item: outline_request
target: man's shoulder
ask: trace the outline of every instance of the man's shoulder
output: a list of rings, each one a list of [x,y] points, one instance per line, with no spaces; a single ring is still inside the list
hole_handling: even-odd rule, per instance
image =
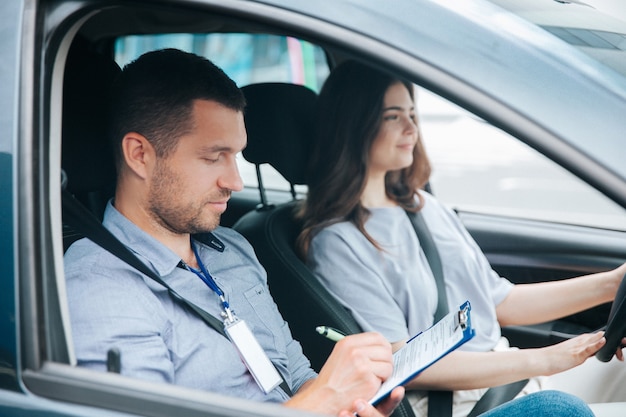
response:
[[[107,253],[107,251],[92,241],[86,238],[81,238],[73,243],[66,251],[64,255],[64,262],[66,269],[71,266],[78,264],[83,264],[96,259]]]
[[[118,274],[127,270],[131,273],[133,268],[108,251],[92,241],[86,238],[82,238],[71,245],[66,252],[64,256],[64,267],[66,280],[70,280],[74,276],[85,277],[91,275],[110,275],[114,271]]]
[[[223,250],[210,251],[212,254],[210,260],[215,268],[224,269],[253,269],[258,271],[263,269],[259,262],[254,249],[245,237],[235,230],[231,228],[219,226],[211,232],[210,236],[218,240],[219,244],[223,245]],[[201,240],[206,244],[207,240],[205,234],[205,239]],[[214,245],[209,245],[216,249]]]
[[[124,300],[138,300],[140,296],[144,301],[153,298],[151,285],[146,282],[143,274],[133,267],[108,251],[88,239],[84,238],[72,244],[64,256],[64,272],[66,287],[71,304],[82,308],[89,309],[89,303],[97,299],[108,297],[120,303]],[[77,299],[85,300],[78,305]],[[114,302],[109,305],[113,309]]]
[[[224,226],[219,226],[210,233],[221,239],[227,239],[233,241],[246,241],[245,237],[233,228]]]

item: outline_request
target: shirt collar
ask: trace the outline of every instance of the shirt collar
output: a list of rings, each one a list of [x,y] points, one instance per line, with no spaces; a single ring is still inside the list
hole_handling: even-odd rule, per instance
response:
[[[144,231],[118,211],[113,205],[111,199],[107,204],[104,215],[103,223],[105,227],[136,255],[150,264],[161,277],[170,274],[177,266],[181,260],[180,257],[159,241]],[[194,239],[220,252],[224,252],[225,244],[211,233],[202,233],[204,234],[193,235]]]
[[[213,249],[217,250],[219,252],[224,252],[225,248],[225,244],[212,233],[208,232],[207,233],[195,234],[193,236],[194,239]]]

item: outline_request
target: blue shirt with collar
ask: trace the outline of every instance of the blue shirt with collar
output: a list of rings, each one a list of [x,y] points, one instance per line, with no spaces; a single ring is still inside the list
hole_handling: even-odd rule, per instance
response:
[[[233,344],[190,310],[172,299],[167,289],[87,239],[81,239],[73,244],[64,255],[65,273],[73,338],[78,365],[105,372],[107,352],[116,347],[121,353],[121,374],[153,381],[158,381],[260,401],[282,402],[289,398],[279,387],[266,395],[258,386],[240,358]],[[278,310],[268,290],[265,273],[248,242],[236,232],[219,226],[213,233],[224,246],[222,251],[195,240],[200,257],[239,318],[245,320],[263,348],[295,393],[304,382],[316,376]],[[103,223],[112,233],[179,294],[215,317],[220,317],[222,308],[217,295],[194,273],[178,266],[181,260],[176,254],[126,218],[108,202]]]

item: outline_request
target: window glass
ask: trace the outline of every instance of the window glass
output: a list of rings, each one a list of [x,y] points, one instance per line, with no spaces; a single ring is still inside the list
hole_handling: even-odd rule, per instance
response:
[[[464,211],[592,226],[618,230],[626,230],[626,211],[591,186],[517,139],[436,95],[419,88],[417,95],[418,109],[424,142],[433,166],[431,184],[433,191],[439,199],[450,207]]]
[[[626,231],[626,211],[611,201],[596,190],[556,164],[511,136],[458,107],[424,89],[419,89],[417,97],[420,122],[425,144],[433,165],[431,184],[434,192],[440,200],[451,207],[465,211],[593,226]],[[240,86],[260,82],[286,82],[305,85],[318,93],[330,70],[324,52],[320,47],[298,39],[282,36],[258,34],[168,34],[164,35],[142,35],[119,38],[115,46],[116,60],[121,67],[149,50],[173,47],[205,56],[219,66]],[[289,190],[289,184],[271,166],[263,164],[261,171],[266,189]],[[239,155],[238,159],[240,172],[245,186],[257,188],[258,184],[255,167]],[[306,192],[306,188],[299,187],[298,192]]]
[[[118,38],[115,44],[115,58],[118,65],[123,66],[148,51],[165,48],[175,48],[205,56],[226,72],[240,87],[249,84],[263,82],[284,82],[304,85],[318,93],[330,70],[323,49],[308,42],[290,37],[261,34],[184,34],[138,35]],[[261,167],[265,189],[289,190],[289,183],[269,165],[265,164]],[[258,182],[254,165],[247,162],[241,154],[238,158],[240,172],[245,186],[257,188]]]

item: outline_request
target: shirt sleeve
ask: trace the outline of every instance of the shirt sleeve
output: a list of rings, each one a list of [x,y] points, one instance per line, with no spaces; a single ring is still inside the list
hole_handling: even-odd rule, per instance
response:
[[[311,379],[317,377],[317,373],[312,370],[309,360],[303,353],[300,343],[294,340],[291,335],[289,328],[285,321],[282,330],[289,339],[287,346],[287,354],[292,380],[290,386],[293,392],[297,392],[304,383]]]
[[[319,231],[313,239],[309,250],[307,262],[316,276],[326,287],[352,314],[364,331],[378,331],[391,342],[408,339],[408,333],[405,315],[396,302],[392,293],[385,283],[384,272],[381,268],[383,262],[377,249],[351,224],[345,223],[334,225]]]
[[[472,256],[476,261],[478,271],[483,272],[476,275],[483,280],[479,282],[480,286],[485,292],[489,294],[494,306],[500,304],[508,295],[515,285],[506,278],[499,275],[492,267],[482,250],[461,222],[457,215],[452,214],[460,234],[465,241],[469,250],[472,252]]]

